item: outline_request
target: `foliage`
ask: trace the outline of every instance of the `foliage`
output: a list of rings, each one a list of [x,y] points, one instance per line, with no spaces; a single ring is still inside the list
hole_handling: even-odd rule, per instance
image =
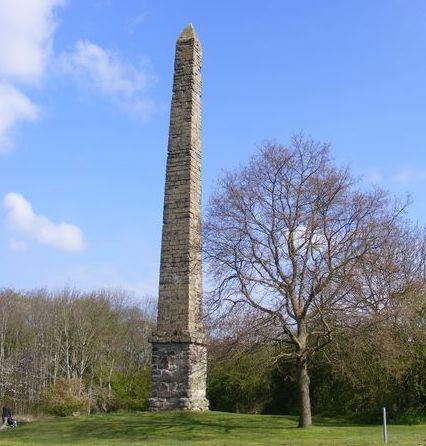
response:
[[[112,382],[112,387],[115,393],[117,400],[117,407],[125,410],[140,411],[148,410],[148,400],[150,396],[151,378],[151,374],[150,369],[146,367],[130,374],[125,372],[117,372],[114,376]]]
[[[19,292],[7,289],[0,290],[0,399],[9,399],[15,413],[31,413],[43,408],[42,401],[43,390],[63,380],[77,380],[84,384],[86,396],[91,401],[86,410],[103,412],[119,409],[123,398],[122,394],[116,395],[112,386],[112,380],[115,375],[124,374],[130,385],[138,385],[138,373],[149,365],[150,351],[148,336],[152,329],[152,310],[150,306],[140,307],[133,305],[124,293],[108,291],[84,292],[68,289],[52,293],[46,290]],[[132,389],[133,395],[139,395],[146,390]],[[125,402],[125,407],[129,409],[136,406]]]
[[[90,408],[91,412],[110,412],[115,410],[119,407],[116,395],[111,386],[105,387],[97,385],[93,385],[91,391],[88,392],[90,400]]]
[[[67,416],[88,410],[89,404],[89,400],[85,391],[84,384],[81,379],[74,378],[72,379],[60,379],[48,389],[46,391],[44,397],[44,405],[47,412],[59,416]]]
[[[313,357],[310,363],[311,376],[310,387],[314,413],[326,416],[346,416],[357,422],[372,423],[380,422],[382,407],[387,407],[389,422],[417,424],[426,421],[426,339],[424,303],[424,296],[421,292],[403,300],[406,310],[397,317],[372,326],[359,326],[356,330],[347,329],[341,333],[338,340]],[[285,357],[278,361],[273,360],[276,355],[272,347],[265,344],[255,349],[256,339],[250,339],[251,348],[242,348],[247,341],[240,338],[240,342],[236,344],[232,339],[218,339],[210,346],[209,395],[212,410],[240,412],[259,411],[263,413],[282,414],[297,414],[297,386],[295,380],[296,371],[292,361],[287,361]],[[233,326],[244,325],[233,320]],[[227,353],[226,345],[233,354]]]
[[[248,413],[262,413],[265,407],[271,398],[269,371],[264,365],[266,360],[267,352],[263,349],[259,349],[249,354],[241,354],[224,361],[218,361],[210,365],[208,376],[208,398],[210,402],[210,408],[213,410]]]

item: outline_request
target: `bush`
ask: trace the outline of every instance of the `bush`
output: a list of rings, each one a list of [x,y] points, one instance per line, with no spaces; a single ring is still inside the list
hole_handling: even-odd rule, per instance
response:
[[[407,410],[391,419],[391,422],[394,424],[414,425],[419,424],[424,424],[426,420],[426,411],[422,408],[408,408]]]
[[[89,399],[85,391],[85,387],[83,381],[74,377],[73,379],[58,379],[50,388],[46,390],[44,397],[44,408],[48,413],[59,416],[68,416],[77,412],[86,411],[89,407]]]
[[[260,348],[258,351],[241,353],[237,357],[218,362],[210,361],[208,380],[207,394],[210,404],[212,410],[247,413],[262,413],[271,398],[270,385],[269,368],[265,366],[267,351]]]
[[[95,385],[91,389],[90,395],[91,405],[91,409],[95,412],[110,412],[118,409],[118,405],[117,400],[115,392],[111,389]]]
[[[150,396],[151,382],[151,373],[149,368],[143,368],[130,374],[125,372],[118,372],[113,375],[112,386],[115,396],[116,408],[132,411],[144,411],[148,409],[148,401]]]

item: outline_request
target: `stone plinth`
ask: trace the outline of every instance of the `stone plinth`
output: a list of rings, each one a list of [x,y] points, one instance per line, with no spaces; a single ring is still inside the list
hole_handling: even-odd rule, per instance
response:
[[[204,410],[208,408],[208,402],[206,398],[206,388],[205,384],[206,380],[207,357],[206,346],[197,344],[176,342],[174,343],[154,343],[152,349],[152,397],[150,400],[150,406],[151,410],[168,410],[172,409],[189,410]]]

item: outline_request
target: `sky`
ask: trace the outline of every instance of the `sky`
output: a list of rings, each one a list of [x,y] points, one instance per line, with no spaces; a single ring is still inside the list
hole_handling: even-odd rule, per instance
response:
[[[365,187],[377,184],[399,198],[412,197],[408,217],[421,226],[426,225],[426,2],[422,0],[363,0],[344,2],[337,0],[200,1],[132,0],[0,0],[0,287],[28,288],[73,286],[84,289],[117,288],[126,290],[138,299],[156,295],[158,286],[162,208],[175,42],[182,29],[192,21],[203,48],[203,203],[204,207],[221,171],[242,166],[266,139],[287,144],[293,133],[301,131],[320,141],[330,142],[336,163],[348,166]]]

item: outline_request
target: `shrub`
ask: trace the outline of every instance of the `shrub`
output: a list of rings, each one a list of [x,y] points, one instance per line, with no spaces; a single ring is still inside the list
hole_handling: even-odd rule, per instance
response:
[[[75,378],[71,379],[59,379],[45,392],[44,399],[44,407],[47,412],[59,416],[68,416],[77,412],[86,411],[89,406],[89,399],[85,391],[85,387],[83,381],[80,379]]]
[[[148,409],[148,400],[150,396],[151,380],[150,368],[143,368],[130,374],[125,372],[118,372],[113,376],[112,385],[116,400],[116,408],[133,411],[143,411]]]
[[[117,400],[115,392],[111,389],[95,385],[92,388],[90,392],[91,409],[96,412],[110,412],[116,410],[118,406]]]
[[[258,351],[242,353],[236,357],[221,361],[216,362],[210,361],[208,379],[207,395],[210,402],[210,409],[215,410],[246,413],[262,413],[265,407],[271,399],[269,368],[265,366],[267,351],[260,349]]]

